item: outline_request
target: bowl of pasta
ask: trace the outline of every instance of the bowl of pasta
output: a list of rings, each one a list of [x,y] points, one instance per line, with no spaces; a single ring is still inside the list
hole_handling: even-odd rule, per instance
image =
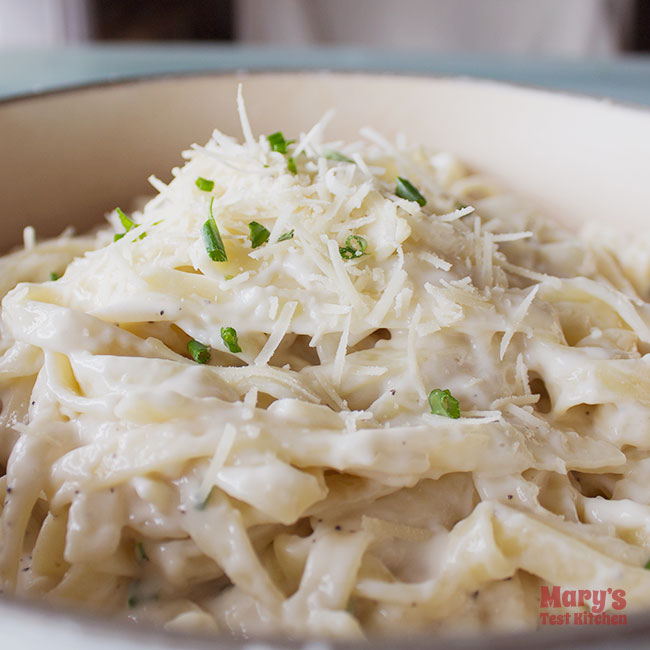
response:
[[[377,647],[642,647],[650,604],[650,245],[648,232],[650,112],[605,101],[476,80],[337,73],[236,73],[154,78],[61,91],[0,102],[0,187],[3,243],[0,327],[0,625],[22,647],[88,648],[243,647],[361,647],[369,640]]]

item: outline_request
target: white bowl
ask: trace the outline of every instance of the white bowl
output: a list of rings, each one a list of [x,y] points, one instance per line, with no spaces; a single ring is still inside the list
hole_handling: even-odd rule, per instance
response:
[[[453,153],[539,205],[550,216],[574,228],[588,219],[633,233],[646,226],[649,210],[650,111],[585,98],[476,80],[354,74],[310,73],[225,74],[159,78],[87,87],[0,102],[0,230],[4,249],[19,242],[24,225],[34,225],[39,236],[58,234],[67,224],[84,230],[101,221],[105,212],[151,190],[146,180],[151,172],[168,179],[170,168],[182,162],[180,152],[192,142],[206,142],[214,126],[236,136],[241,132],[235,105],[236,86],[243,81],[247,109],[254,130],[260,134],[281,130],[290,135],[307,129],[330,107],[338,112],[328,133],[333,137],[354,138],[361,126],[370,125],[390,137],[401,131],[412,142],[422,142]],[[0,647],[12,642],[21,649],[84,650],[179,647],[178,637],[56,612],[6,598],[0,601]],[[565,647],[645,644],[650,627],[642,618],[631,617],[628,627],[618,630],[574,630],[563,636],[538,633],[508,638],[489,637],[442,643],[438,647]],[[225,639],[206,642],[197,639],[182,642],[183,647],[243,647]],[[433,647],[426,641],[399,645],[414,648]]]

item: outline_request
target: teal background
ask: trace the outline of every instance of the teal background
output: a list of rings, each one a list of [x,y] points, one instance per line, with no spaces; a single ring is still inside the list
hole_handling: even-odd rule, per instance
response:
[[[356,48],[335,48],[283,49],[272,47],[172,44],[130,44],[75,47],[55,50],[0,50],[0,98],[4,98],[101,81],[113,81],[141,76],[187,72],[245,69],[319,69],[406,73],[430,75],[478,77],[574,92],[650,106],[650,57],[624,57],[612,59],[566,60],[471,54],[434,54],[422,52],[393,52]]]

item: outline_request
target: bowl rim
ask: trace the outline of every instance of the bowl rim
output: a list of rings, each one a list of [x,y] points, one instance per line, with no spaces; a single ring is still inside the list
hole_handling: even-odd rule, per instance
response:
[[[126,73],[120,73],[116,76],[92,81],[64,84],[42,90],[37,89],[0,97],[0,110],[6,106],[46,98],[124,86],[134,86],[151,83],[231,77],[238,77],[242,79],[268,76],[299,77],[317,77],[326,75],[332,77],[361,77],[371,79],[405,79],[415,81],[461,82],[498,88],[525,91],[593,103],[650,114],[650,105],[626,100],[613,99],[606,95],[507,80],[469,74],[456,75],[402,71],[382,71],[359,68],[342,68],[310,67],[291,69],[279,67],[229,67],[221,68],[180,71],[167,71],[130,75]]]
[[[10,613],[34,617],[34,622],[77,626],[75,634],[85,633],[108,643],[127,637],[130,642],[140,643],[143,650],[169,650],[181,648],[191,650],[359,650],[367,647],[376,650],[394,650],[398,641],[400,650],[507,650],[583,650],[607,650],[630,649],[646,647],[650,625],[646,611],[637,610],[627,615],[627,623],[622,625],[549,626],[536,630],[438,636],[435,632],[405,638],[397,636],[371,636],[363,640],[341,640],[318,637],[296,637],[264,636],[238,637],[223,633],[183,632],[165,629],[148,622],[135,623],[127,618],[113,617],[39,600],[0,594],[0,610],[5,609]],[[43,631],[52,641],[56,640],[58,632],[55,627]]]

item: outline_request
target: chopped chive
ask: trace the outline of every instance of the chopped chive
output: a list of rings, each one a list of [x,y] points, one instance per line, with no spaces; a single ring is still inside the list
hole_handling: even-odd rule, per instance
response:
[[[434,389],[429,393],[428,400],[432,414],[444,416],[455,419],[460,418],[460,410],[458,401],[453,397],[448,389],[443,390],[439,389]]]
[[[413,185],[406,179],[398,176],[396,183],[396,189],[395,194],[401,198],[411,201],[417,202],[421,206],[426,206],[426,200],[414,185]]]
[[[128,233],[132,228],[138,225],[128,217],[121,209],[117,206],[116,211],[123,226]]]
[[[234,275],[228,274],[227,273],[224,277],[225,280],[227,281],[233,279]]]
[[[204,364],[208,362],[211,358],[211,354],[209,348],[205,345],[195,340],[192,340],[187,343],[187,348],[193,360],[200,364]]]
[[[291,229],[291,230],[281,235],[277,240],[279,242],[289,240],[293,238],[294,236],[294,229]]]
[[[367,247],[367,241],[363,237],[355,235],[350,235],[346,240],[346,248],[353,248],[356,252],[355,256],[360,256],[366,251]],[[356,242],[354,246],[352,242]]]
[[[147,555],[142,542],[138,542],[135,547],[135,553],[137,564],[141,564],[146,561],[149,561],[149,557]]]
[[[210,490],[203,500],[196,503],[195,505],[195,509],[201,511],[205,510],[210,500],[215,489],[215,486],[212,486]]]
[[[323,155],[326,159],[341,162],[353,163],[354,161],[340,152],[333,150],[327,150],[323,152]]]
[[[288,145],[296,141],[292,140],[286,141],[282,133],[283,132],[278,131],[268,136],[267,137],[272,151],[276,151],[282,154],[286,154],[288,149]]]
[[[238,353],[242,351],[241,347],[239,346],[237,333],[235,329],[231,327],[221,327],[221,337],[224,343],[231,353]]]
[[[125,229],[125,233],[118,233],[113,236],[113,241],[116,242],[123,238],[131,229],[138,225],[133,221],[118,207],[114,209],[117,213],[122,225]]]
[[[50,272],[50,281],[54,281],[58,280],[61,276],[56,272]]]
[[[118,233],[114,235],[113,240],[114,242],[118,241],[124,237],[127,233]],[[131,243],[135,243],[136,239],[140,240],[144,239],[147,235],[147,231],[143,231],[137,238],[132,240]]]
[[[340,254],[343,259],[352,259],[364,255],[367,248],[367,241],[363,237],[356,235],[351,235],[346,239],[346,243],[345,247],[339,247]]]
[[[202,177],[198,177],[195,183],[199,190],[209,192],[213,190],[215,185],[214,181],[206,179]]]
[[[296,163],[293,157],[289,157],[287,161],[287,167],[290,173],[295,174],[293,175],[297,174],[297,170]]]
[[[214,196],[211,201],[209,210],[210,214],[210,218],[204,224],[202,229],[206,250],[211,260],[218,262],[223,262],[227,261],[227,256],[224,245],[219,232],[212,210],[214,200]]]
[[[136,593],[139,583],[140,582],[136,580],[132,580],[129,584],[127,599],[127,604],[129,608],[134,608],[139,604],[140,600]]]
[[[650,570],[650,558],[644,566],[644,568]]]
[[[256,248],[265,243],[268,239],[270,235],[270,231],[262,225],[255,221],[253,221],[248,224],[250,232],[250,237],[253,248]]]

